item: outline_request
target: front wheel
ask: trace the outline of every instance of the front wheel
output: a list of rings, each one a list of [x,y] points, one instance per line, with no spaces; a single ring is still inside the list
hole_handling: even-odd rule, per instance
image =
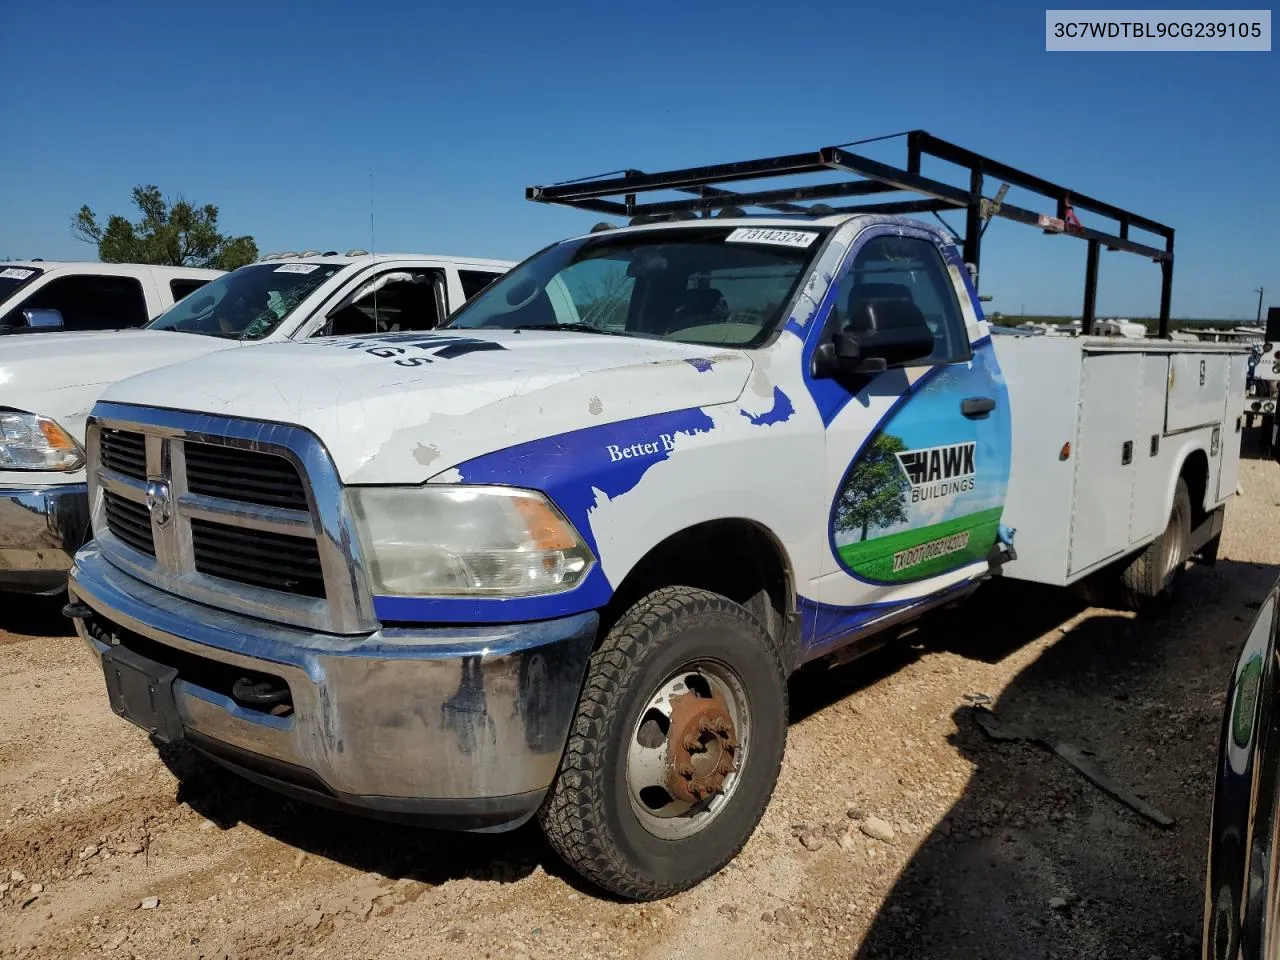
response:
[[[785,745],[787,718],[786,675],[778,653],[759,621],[744,608],[722,596],[702,590],[676,587],[656,591],[636,603],[615,625],[592,656],[558,775],[538,817],[549,842],[572,867],[605,890],[629,899],[653,900],[687,889],[719,870],[740,851],[762,816],[777,779]]]

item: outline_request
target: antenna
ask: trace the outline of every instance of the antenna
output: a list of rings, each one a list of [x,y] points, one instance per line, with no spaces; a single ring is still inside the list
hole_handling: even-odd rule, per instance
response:
[[[372,256],[376,256],[376,240],[374,218],[374,204],[372,171],[368,174],[369,184],[370,237],[370,252]],[[378,333],[378,314],[377,299],[378,289],[376,284],[373,293],[373,333]]]

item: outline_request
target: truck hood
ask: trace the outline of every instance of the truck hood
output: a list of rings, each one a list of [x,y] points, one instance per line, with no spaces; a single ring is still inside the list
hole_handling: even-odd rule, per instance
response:
[[[731,402],[741,395],[753,366],[745,351],[618,336],[547,331],[442,331],[363,338],[334,338],[266,345],[212,355],[149,372],[109,387],[103,400],[298,425],[317,435],[328,449],[344,483],[419,483],[480,454],[565,432],[664,412]]]
[[[47,333],[11,336],[0,339],[0,406],[46,415],[58,422],[79,439],[83,440],[85,418],[105,385],[143,371],[237,345],[236,341],[192,334],[147,330]]]

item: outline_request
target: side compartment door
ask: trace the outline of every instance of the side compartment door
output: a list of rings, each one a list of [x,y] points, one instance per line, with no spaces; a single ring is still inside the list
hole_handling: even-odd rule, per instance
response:
[[[1167,444],[1163,442],[1169,362],[1168,353],[1142,354],[1140,377],[1136,396],[1132,400],[1138,422],[1131,438],[1134,470],[1129,486],[1130,508],[1127,543],[1136,544],[1147,541],[1163,531],[1169,519],[1164,493],[1171,469]],[[1122,397],[1118,405],[1109,410],[1104,406],[1096,410],[1096,416],[1122,422],[1126,416],[1127,408]],[[1082,455],[1092,455],[1092,450],[1085,450],[1092,438],[1086,437],[1081,440]],[[1092,475],[1077,476],[1077,484],[1090,484]],[[1122,381],[1114,385],[1123,391],[1131,385]],[[1105,470],[1106,450],[1097,452],[1105,461],[1098,466]],[[1093,364],[1097,358],[1086,357],[1085,364]]]
[[[1075,456],[1076,468],[1069,571],[1072,576],[1100,562],[1124,554],[1130,543],[1131,507],[1139,454],[1145,458],[1149,450],[1140,448],[1139,409],[1143,379],[1143,354],[1126,352],[1122,353],[1085,354],[1082,367],[1081,408]],[[1163,500],[1154,497],[1150,491],[1143,491],[1144,496]]]
[[[829,494],[829,550],[824,556],[819,594],[825,604],[839,607],[897,605],[924,598],[972,576],[965,568],[984,563],[997,537],[1008,479],[1010,444],[1008,398],[992,345],[969,300],[967,281],[958,262],[949,266],[930,233],[872,228],[860,237],[838,285],[824,337],[839,329],[857,336],[882,300],[905,300],[921,313],[935,337],[931,356],[845,385],[849,399],[826,427],[827,487]]]
[[[1221,446],[1221,464],[1217,488],[1217,499],[1221,501],[1235,494],[1239,481],[1243,420],[1242,410],[1245,404],[1245,386],[1249,356],[1241,354],[1230,356],[1227,390],[1220,438]]]

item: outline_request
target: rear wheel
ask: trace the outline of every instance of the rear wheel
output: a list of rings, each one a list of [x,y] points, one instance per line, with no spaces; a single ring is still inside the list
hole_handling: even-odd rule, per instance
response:
[[[1173,596],[1181,582],[1187,561],[1190,557],[1191,503],[1187,485],[1180,477],[1176,486],[1172,510],[1164,532],[1135,557],[1122,573],[1121,580],[1129,605],[1136,608],[1147,604],[1154,600],[1166,600]]]
[[[777,779],[785,744],[787,715],[785,672],[776,650],[759,621],[744,608],[717,594],[689,588],[666,588],[644,597],[619,620],[593,655],[558,775],[539,817],[548,841],[572,867],[606,890],[628,899],[656,900],[692,886],[721,869],[742,848],[762,816]]]

